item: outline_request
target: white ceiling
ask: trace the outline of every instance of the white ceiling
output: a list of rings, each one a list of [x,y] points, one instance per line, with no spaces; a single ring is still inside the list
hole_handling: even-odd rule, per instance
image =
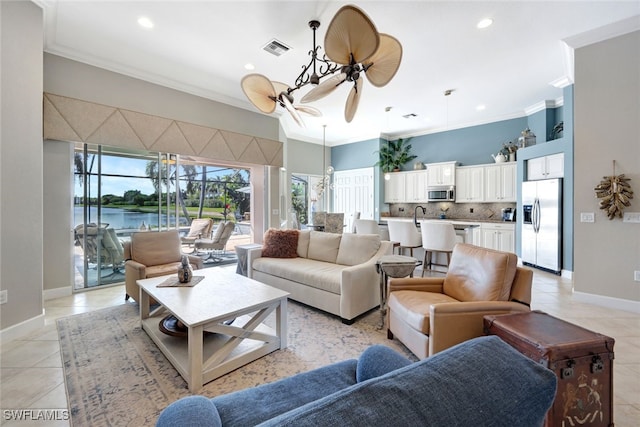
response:
[[[524,116],[545,101],[562,102],[562,89],[551,86],[550,82],[565,77],[573,78],[572,51],[563,40],[580,43],[582,33],[621,21],[626,22],[621,28],[640,28],[640,1],[448,1],[215,1],[83,1],[35,0],[45,9],[45,51],[100,67],[257,112],[243,94],[239,81],[249,72],[243,67],[248,61],[256,65],[255,72],[291,85],[309,59],[308,52],[312,46],[312,33],[307,22],[317,18],[321,23],[317,36],[318,43],[322,46],[326,29],[337,10],[345,4],[355,4],[365,11],[380,31],[395,36],[403,44],[403,59],[397,75],[386,87],[376,88],[365,80],[359,108],[351,124],[344,121],[344,105],[350,86],[344,85],[322,100],[312,104],[323,112],[321,119],[305,116],[306,128],[299,128],[285,112],[276,110],[288,137],[313,142],[322,142],[322,125],[327,123],[327,145],[333,145],[378,137],[382,134],[395,138]],[[261,48],[274,37],[293,48],[284,55],[276,58]],[[140,16],[148,16],[156,25],[150,31],[136,24]],[[493,25],[483,30],[476,29],[476,22],[487,17],[494,19]],[[304,88],[293,93],[298,101],[309,89]],[[455,89],[450,97],[443,96],[446,89]],[[480,104],[487,106],[482,112],[475,109]],[[409,119],[402,117],[411,113],[418,115]]]

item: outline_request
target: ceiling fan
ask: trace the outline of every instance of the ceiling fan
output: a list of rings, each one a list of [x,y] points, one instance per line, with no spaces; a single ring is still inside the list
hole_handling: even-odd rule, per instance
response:
[[[320,111],[312,107],[294,105],[293,91],[310,84],[316,86],[301,99],[301,103],[309,103],[323,98],[345,82],[353,82],[353,86],[347,98],[344,115],[346,122],[351,122],[356,113],[362,91],[363,81],[360,76],[363,71],[371,83],[377,87],[385,86],[396,74],[402,58],[402,47],[399,41],[392,36],[378,32],[374,24],[362,10],[352,5],[347,5],[338,10],[328,27],[325,37],[325,55],[321,58],[317,57],[320,46],[316,46],[315,33],[320,21],[310,21],[309,25],[313,31],[313,48],[310,52],[312,59],[296,80],[294,88],[279,82],[272,82],[265,76],[258,74],[249,74],[242,79],[241,86],[248,99],[261,111],[268,114],[273,113],[277,105],[283,106],[300,126],[304,125],[300,112],[320,117]],[[320,83],[320,79],[332,76]]]

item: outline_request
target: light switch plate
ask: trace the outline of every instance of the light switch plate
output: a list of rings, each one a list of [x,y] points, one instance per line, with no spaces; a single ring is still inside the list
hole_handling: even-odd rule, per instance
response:
[[[584,213],[584,212],[580,214],[580,221],[584,223],[591,223],[595,222],[595,216],[593,212],[588,212]]]
[[[3,290],[1,291],[0,292],[0,304],[4,304],[8,302],[8,292],[7,290]]]
[[[623,216],[623,222],[632,223],[640,223],[640,212],[625,212]]]

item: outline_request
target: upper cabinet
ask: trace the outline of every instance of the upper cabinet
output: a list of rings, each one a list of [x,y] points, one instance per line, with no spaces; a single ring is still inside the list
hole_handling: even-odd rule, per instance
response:
[[[385,203],[400,203],[405,202],[405,181],[406,173],[400,172],[394,172],[387,175],[389,179],[385,178],[384,185],[385,191],[385,195],[384,199]]]
[[[527,180],[536,180],[558,178],[564,177],[564,153],[560,153],[556,154],[527,160]]]
[[[405,202],[411,203],[418,202],[427,202],[427,185],[428,175],[426,170],[417,170],[419,171],[406,172],[405,181]]]
[[[448,186],[455,185],[456,173],[456,162],[444,162],[438,163],[425,164],[428,177],[427,186],[433,186],[441,185]]]
[[[467,166],[456,168],[456,202],[459,203],[484,202],[484,166]]]
[[[506,163],[485,166],[485,202],[516,202],[517,195],[516,190],[516,162],[509,162]]]

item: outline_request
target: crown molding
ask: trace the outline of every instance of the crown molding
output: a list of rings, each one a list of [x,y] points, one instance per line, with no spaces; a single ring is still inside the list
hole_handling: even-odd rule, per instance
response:
[[[576,49],[616,37],[636,31],[640,30],[640,14],[608,25],[607,25],[582,33],[563,39],[566,44],[572,48]]]

